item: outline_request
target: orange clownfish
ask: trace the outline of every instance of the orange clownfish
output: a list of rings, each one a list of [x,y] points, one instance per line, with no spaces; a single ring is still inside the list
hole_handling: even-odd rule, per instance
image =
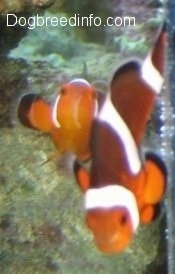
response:
[[[51,136],[58,150],[58,153],[71,152],[75,154],[79,160],[87,160],[90,156],[89,140],[92,121],[97,111],[97,104],[96,91],[85,79],[75,79],[64,85],[62,87],[59,94],[56,99],[53,106],[51,106],[36,94],[28,94],[23,97],[19,105],[18,114],[19,119],[23,125],[39,130],[50,133]]]
[[[78,161],[75,161],[74,170],[77,181],[84,194],[84,204],[86,215],[86,224],[93,234],[95,242],[100,251],[107,253],[116,253],[121,252],[127,248],[131,241],[140,223],[145,224],[150,223],[154,218],[156,213],[156,209],[165,192],[166,180],[166,169],[162,161],[155,154],[146,154],[145,159],[141,158],[139,147],[149,118],[157,96],[160,92],[163,81],[162,73],[163,69],[163,62],[161,61],[164,57],[165,37],[166,33],[162,30],[153,49],[143,63],[136,61],[130,61],[120,67],[114,74],[111,84],[111,91],[107,94],[103,105],[92,125],[92,162],[89,173]]]

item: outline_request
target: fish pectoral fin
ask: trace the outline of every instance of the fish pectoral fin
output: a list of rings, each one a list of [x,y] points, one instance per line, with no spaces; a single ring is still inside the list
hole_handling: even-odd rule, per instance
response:
[[[154,206],[150,205],[146,205],[142,207],[140,214],[140,220],[142,224],[147,224],[151,222],[153,220],[154,216],[154,211],[155,213],[154,208]]]
[[[152,205],[148,205],[148,204],[143,206],[140,213],[140,220],[142,224],[147,224],[155,220],[159,215],[161,210],[160,203],[158,204]]]
[[[49,105],[39,96],[31,93],[24,96],[22,98],[19,105],[18,110],[18,117],[20,121],[23,125],[28,127],[46,132],[49,132],[51,128],[52,124],[51,115],[51,110]]]
[[[60,152],[58,151],[50,155],[47,159],[48,160],[46,160],[40,165],[42,166],[51,161],[53,161],[57,159],[60,155]]]
[[[75,160],[74,165],[74,173],[76,177],[77,182],[82,191],[85,192],[90,186],[90,175],[86,169],[82,166],[81,165],[77,160]]]
[[[86,151],[77,155],[77,158],[82,161],[85,162],[89,160],[91,156],[91,154],[90,150],[86,150]]]
[[[163,162],[156,154],[150,153],[146,155],[145,169],[146,175],[146,180],[144,192],[144,200],[146,204],[155,204],[159,202],[162,198],[165,192],[166,187],[167,173],[166,168]]]

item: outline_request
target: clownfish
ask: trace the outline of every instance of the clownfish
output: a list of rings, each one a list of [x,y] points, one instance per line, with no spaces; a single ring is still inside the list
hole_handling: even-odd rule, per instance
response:
[[[58,155],[66,152],[70,152],[76,155],[77,158],[81,160],[87,160],[90,156],[89,140],[92,121],[97,112],[98,105],[97,102],[96,91],[85,79],[75,79],[63,85],[52,107],[39,96],[35,94],[27,94],[20,101],[18,109],[18,118],[23,125],[31,128],[50,133],[52,139],[58,151]]]
[[[140,223],[144,224],[148,224],[156,217],[157,207],[165,192],[167,172],[163,161],[157,156],[152,153],[148,153],[144,158],[141,155],[140,145],[157,96],[160,92],[163,82],[163,64],[166,35],[164,28],[163,28],[157,40],[153,49],[142,63],[137,60],[129,61],[119,67],[112,78],[110,90],[107,94],[102,107],[98,114],[95,118],[92,127],[91,145],[92,157],[91,167],[89,172],[76,160],[74,164],[74,169],[76,180],[84,195],[84,205],[86,217],[86,224],[93,234],[95,243],[100,251],[106,253],[118,253],[123,251],[129,246]]]

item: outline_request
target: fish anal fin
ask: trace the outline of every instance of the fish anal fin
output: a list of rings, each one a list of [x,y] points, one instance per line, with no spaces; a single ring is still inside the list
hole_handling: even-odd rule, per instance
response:
[[[85,168],[80,165],[78,161],[75,161],[74,164],[74,171],[76,178],[78,184],[82,191],[85,192],[90,186],[90,176],[88,172]]]
[[[18,117],[21,123],[25,126],[39,130],[46,132],[49,132],[51,128],[51,113],[50,106],[39,96],[35,94],[26,94],[21,100],[18,110]]]

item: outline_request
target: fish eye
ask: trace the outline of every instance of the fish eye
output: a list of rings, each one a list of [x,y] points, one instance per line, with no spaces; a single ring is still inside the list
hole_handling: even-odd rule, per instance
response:
[[[125,214],[123,214],[120,219],[120,223],[123,227],[126,223],[127,221],[127,215]]]
[[[65,95],[66,91],[66,89],[62,87],[60,91],[61,96],[62,95]]]

